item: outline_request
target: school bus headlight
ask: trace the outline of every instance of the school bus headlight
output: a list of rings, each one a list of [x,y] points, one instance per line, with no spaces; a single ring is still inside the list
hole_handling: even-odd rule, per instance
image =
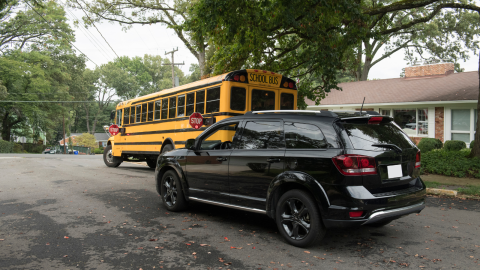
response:
[[[243,82],[245,82],[246,79],[244,75],[241,75],[240,77],[240,81]]]

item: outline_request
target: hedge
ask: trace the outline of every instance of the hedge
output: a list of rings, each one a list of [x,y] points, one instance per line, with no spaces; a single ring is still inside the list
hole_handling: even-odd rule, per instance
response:
[[[449,140],[444,143],[444,149],[447,151],[459,151],[466,148],[466,143],[462,141],[454,140]]]
[[[418,144],[418,148],[420,149],[422,154],[429,152],[435,149],[440,149],[443,147],[443,143],[438,139],[432,138],[423,138]]]
[[[470,148],[471,150],[474,146],[475,140],[474,140],[473,141],[472,140],[470,144]]]
[[[14,143],[8,141],[0,140],[0,153],[12,153],[13,149]]]
[[[431,173],[444,175],[448,176],[463,177],[471,177],[480,178],[480,158],[467,158],[466,156],[470,153],[471,149],[466,149],[459,151],[446,151],[443,149],[438,150],[434,150],[427,153],[421,155],[421,166],[423,173]]]

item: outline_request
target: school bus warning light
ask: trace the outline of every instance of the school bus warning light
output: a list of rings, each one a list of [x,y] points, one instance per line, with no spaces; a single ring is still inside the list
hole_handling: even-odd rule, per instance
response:
[[[199,129],[203,126],[204,122],[203,116],[199,113],[198,112],[194,112],[189,118],[189,122],[192,128],[197,129]]]

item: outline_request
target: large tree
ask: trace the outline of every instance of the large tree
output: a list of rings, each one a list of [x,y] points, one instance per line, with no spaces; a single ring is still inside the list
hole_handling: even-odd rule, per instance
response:
[[[189,50],[197,59],[200,69],[201,76],[206,75],[206,58],[207,40],[206,36],[198,37],[194,40],[190,38],[192,33],[184,28],[184,22],[190,18],[188,11],[188,5],[197,1],[193,0],[191,1],[183,0],[169,1],[147,0],[138,1],[120,0],[95,0],[91,1],[77,0],[69,0],[70,5],[75,8],[80,9],[86,12],[86,16],[83,17],[83,21],[88,27],[99,21],[103,21],[116,22],[123,26],[125,30],[134,25],[143,25],[160,24],[172,29]]]

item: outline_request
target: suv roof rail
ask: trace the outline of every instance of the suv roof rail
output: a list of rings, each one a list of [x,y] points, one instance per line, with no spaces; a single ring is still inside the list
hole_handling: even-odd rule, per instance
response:
[[[299,114],[313,114],[322,116],[333,117],[337,117],[337,115],[336,114],[331,112],[332,111],[323,111],[305,110],[267,110],[263,111],[250,111],[245,113],[248,114],[257,114],[276,113],[280,113]]]
[[[361,111],[345,110],[334,110],[330,112],[337,114],[336,115],[341,118],[350,117],[366,117],[376,115],[380,115],[378,112],[374,111],[365,111],[359,112]]]

